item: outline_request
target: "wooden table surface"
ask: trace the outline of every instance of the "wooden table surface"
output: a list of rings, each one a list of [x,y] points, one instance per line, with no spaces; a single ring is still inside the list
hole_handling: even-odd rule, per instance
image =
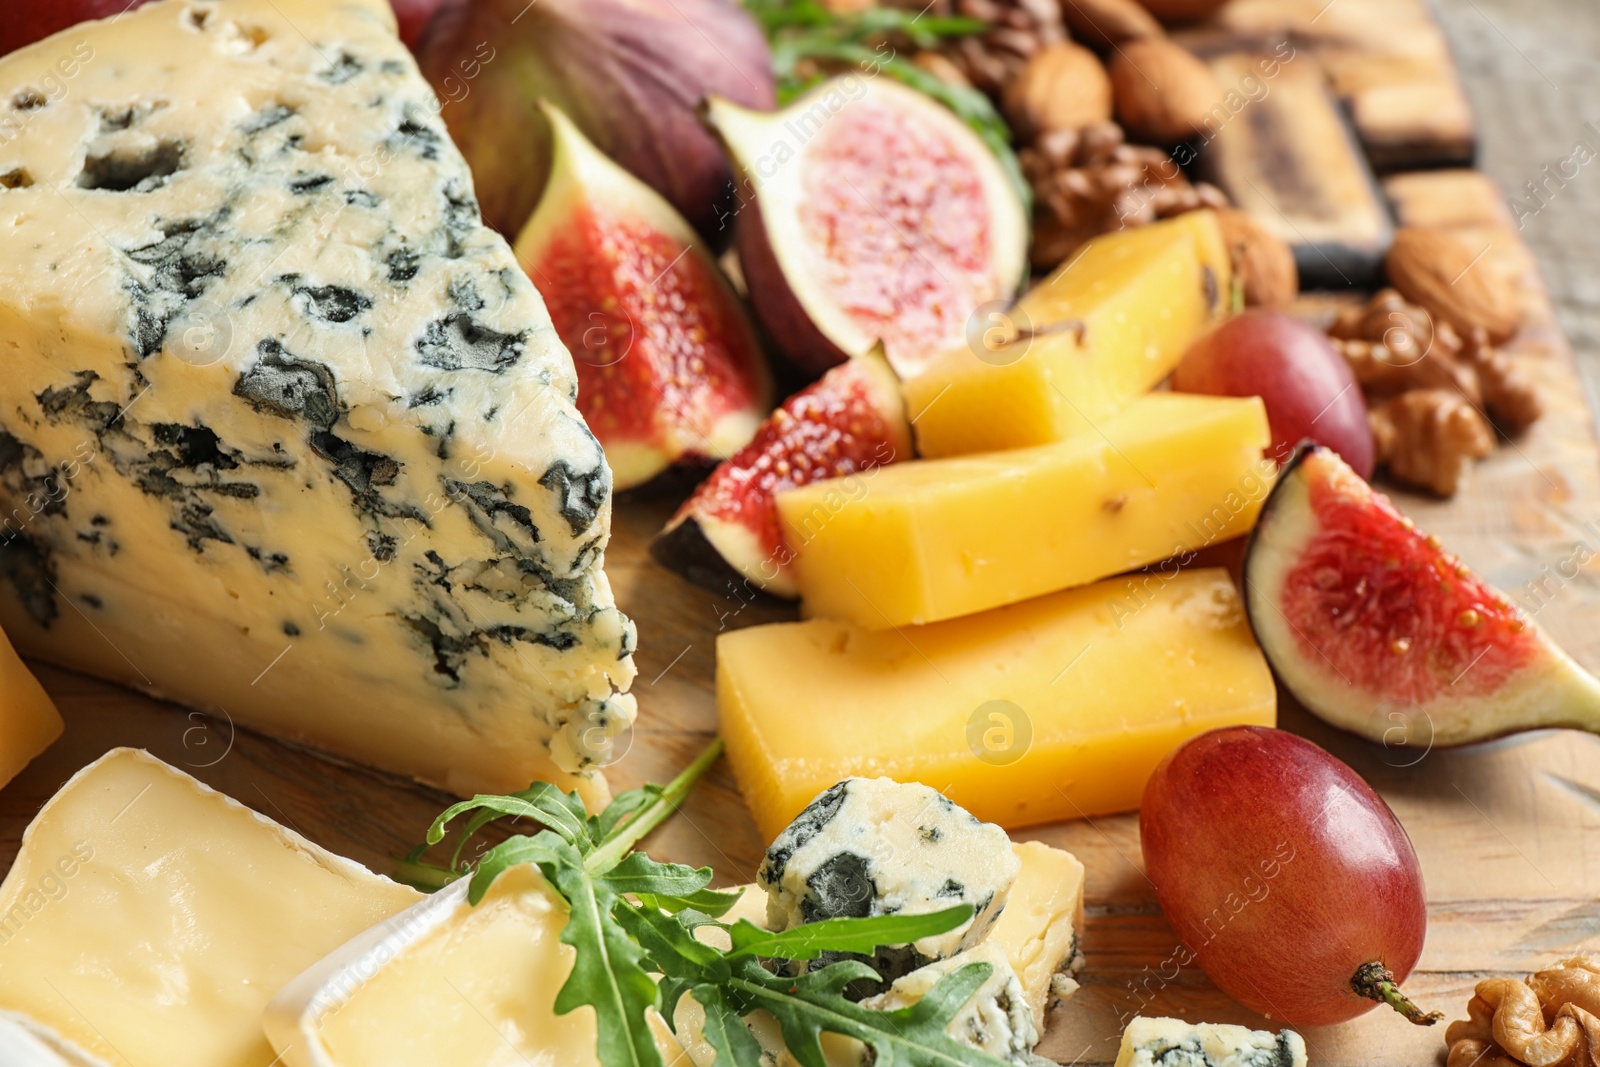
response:
[[[1550,732],[1463,750],[1387,749],[1332,730],[1286,702],[1280,721],[1347,760],[1386,797],[1416,843],[1427,881],[1431,922],[1425,955],[1408,988],[1423,1005],[1458,1017],[1475,981],[1489,974],[1520,974],[1600,942],[1600,756],[1600,737]],[[1538,378],[1551,409],[1528,437],[1502,448],[1476,471],[1468,491],[1449,504],[1402,495],[1402,506],[1527,607],[1582,663],[1600,669],[1600,585],[1593,565],[1575,579],[1531,587],[1583,544],[1600,556],[1600,525],[1583,525],[1600,511],[1600,455],[1571,359],[1524,246],[1492,217],[1500,201],[1472,171],[1391,178],[1387,186],[1402,218],[1457,226],[1488,245],[1483,265],[1518,278],[1532,319],[1517,344],[1517,356]],[[8,866],[24,824],[69,774],[116,744],[140,745],[331,849],[386,873],[451,797],[319,757],[81,676],[41,665],[40,676],[68,718],[67,736],[0,793],[0,867]],[[1228,1001],[1192,966],[1166,982],[1155,971],[1177,945],[1142,872],[1136,816],[1125,815],[1042,827],[1016,834],[1073,850],[1088,867],[1087,964],[1078,996],[1053,1012],[1041,1053],[1064,1063],[1103,1064],[1114,1059],[1123,1017],[1139,1012],[1268,1025]],[[621,604],[640,624],[639,724],[630,752],[611,772],[617,786],[665,780],[715,736],[714,643],[719,630],[793,617],[793,608],[741,601],[687,584],[650,562],[643,545],[672,509],[674,493],[662,492],[620,501],[607,566]],[[751,880],[763,846],[725,766],[718,768],[649,846],[658,856],[716,867],[722,885]],[[1348,1025],[1306,1032],[1315,1063],[1329,1065],[1430,1064],[1442,1056],[1442,1028],[1418,1029],[1387,1013],[1374,1012]]]

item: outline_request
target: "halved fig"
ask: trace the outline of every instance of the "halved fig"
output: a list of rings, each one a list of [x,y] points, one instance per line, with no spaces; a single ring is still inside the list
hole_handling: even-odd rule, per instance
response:
[[[1600,682],[1579,666],[1501,592],[1484,582],[1372,488],[1335,453],[1323,446],[1305,445],[1288,463],[1266,502],[1248,546],[1244,566],[1247,611],[1259,643],[1281,681],[1305,707],[1330,723],[1392,747],[1449,746],[1545,727],[1571,727],[1600,732]]]
[[[814,374],[883,343],[891,365],[904,379],[934,357],[963,343],[972,313],[987,302],[1012,299],[1025,276],[1028,224],[1020,199],[995,155],[957,116],[931,98],[883,78],[846,75],[824,83],[781,111],[758,113],[713,96],[706,105],[707,120],[722,138],[739,177],[736,241],[752,304],[774,343],[800,367]]]
[[[600,153],[558,108],[545,104],[555,143],[551,172],[542,201],[516,241],[516,255],[546,302],[558,334],[573,356],[579,385],[577,406],[603,446],[619,490],[642,484],[673,464],[723,459],[748,442],[771,403],[771,380],[761,349],[739,300],[692,229],[662,197]]]
[[[723,590],[731,580],[787,599],[799,595],[788,568],[792,558],[779,521],[775,498],[781,490],[829,478],[858,474],[865,478],[879,466],[912,457],[912,442],[897,379],[877,348],[863,357],[832,368],[818,380],[788,399],[764,421],[749,444],[714,470],[650,544],[652,555],[665,566],[708,588]]]

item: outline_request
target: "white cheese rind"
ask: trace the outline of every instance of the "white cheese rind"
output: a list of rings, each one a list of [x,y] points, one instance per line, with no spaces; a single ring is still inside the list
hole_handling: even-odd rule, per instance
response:
[[[0,618],[23,651],[456,791],[510,791],[540,776],[602,796],[595,772],[633,719],[634,628],[617,610],[601,567],[609,533],[611,477],[600,449],[573,406],[575,375],[539,297],[502,238],[481,225],[468,172],[383,0],[169,0],[58,35],[0,60],[0,354]]]
[[[1179,1019],[1140,1017],[1131,1021],[1124,1032],[1116,1067],[1306,1067],[1307,1059],[1304,1041],[1297,1033],[1287,1030],[1277,1034],[1234,1025],[1216,1024],[1191,1024]]]
[[[7,1067],[110,1067],[105,1061],[89,1055],[72,1043],[27,1017],[0,1011],[0,1062]]]
[[[1004,829],[982,822],[930,787],[887,779],[850,778],[821,793],[776,839],[764,857],[756,879],[769,893],[768,926],[779,930],[831,917],[929,913],[968,903],[974,910],[973,918],[955,930],[908,945],[882,948],[871,962],[886,982],[979,943],[1000,916],[1021,864]]]
[[[529,1064],[592,1067],[597,1066],[595,1012],[587,1006],[559,1016],[554,1010],[555,998],[571,972],[576,952],[559,941],[570,912],[533,865],[521,865],[501,873],[477,906],[467,902],[468,882],[463,879],[356,937],[287,984],[267,1007],[262,1025],[285,1067],[372,1067],[377,1064],[426,1063],[436,1067],[524,1067]],[[690,1059],[657,1016],[651,1017],[657,1047],[667,1067],[686,1067]]]
[[[420,895],[331,853],[143,752],[118,748],[79,772],[48,802],[25,832],[17,859],[0,888],[0,1011],[18,1020],[68,1061],[96,1059],[111,1063],[182,1063],[200,1067],[260,1067],[273,1058],[260,1029],[261,1011],[278,986],[356,933],[412,904]],[[0,1063],[8,1063],[9,1047],[0,1043]]]

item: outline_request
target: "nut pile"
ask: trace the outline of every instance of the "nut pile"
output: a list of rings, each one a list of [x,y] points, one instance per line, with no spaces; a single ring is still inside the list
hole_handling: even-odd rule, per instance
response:
[[[1024,172],[1035,194],[1034,266],[1043,271],[1057,266],[1085,241],[1103,232],[1143,225],[1197,208],[1227,206],[1227,197],[1212,185],[1191,183],[1165,148],[1193,137],[1222,93],[1206,64],[1169,39],[1155,15],[1133,0],[936,0],[935,12],[986,19],[994,28],[984,34],[947,43],[940,52],[921,54],[915,62],[941,77],[977,87],[996,100],[1013,130]]]
[[[1335,345],[1348,362],[1367,399],[1377,461],[1396,479],[1448,498],[1456,493],[1470,464],[1494,451],[1497,434],[1512,438],[1540,418],[1541,405],[1531,380],[1507,357],[1493,348],[1486,327],[1472,324],[1463,335],[1451,321],[1407,300],[1397,289],[1385,289],[1363,306],[1347,309],[1328,330]]]
[[[1138,226],[1200,208],[1227,206],[1227,199],[1220,191],[1207,184],[1192,185],[1162,149],[1126,144],[1122,128],[1109,120],[1077,129],[1059,129],[1046,134],[1018,153],[1024,172],[1035,191],[1036,207],[1032,254],[1034,265],[1041,270],[1054,268],[1089,238],[1114,230]]]
[[[1446,1031],[1449,1067],[1600,1067],[1600,955],[1571,958],[1522,980],[1493,978],[1479,982],[1467,1009],[1470,1018],[1452,1023]]]
[[[936,0],[930,10],[938,14],[973,18],[989,23],[991,28],[980,35],[958,39],[947,44],[944,54],[967,83],[997,99],[1035,54],[1067,38],[1059,0]]]

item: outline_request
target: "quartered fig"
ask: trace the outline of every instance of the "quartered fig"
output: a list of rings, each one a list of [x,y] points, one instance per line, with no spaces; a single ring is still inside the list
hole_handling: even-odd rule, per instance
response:
[[[554,159],[544,197],[515,244],[518,259],[546,301],[557,332],[573,356],[579,384],[577,405],[606,452],[618,490],[637,486],[676,463],[713,461],[731,455],[749,441],[771,401],[771,384],[763,354],[740,302],[695,233],[663,198],[600,153],[557,108],[543,108],[554,135]]]
[[[764,421],[749,444],[715,469],[652,542],[651,553],[663,565],[706,587],[723,591],[730,581],[790,599],[798,595],[788,565],[792,557],[780,524],[774,498],[782,490],[828,478],[859,475],[865,480],[876,467],[912,457],[911,437],[897,380],[881,354],[876,351],[828,370],[822,378],[788,399]]]
[[[940,353],[963,345],[971,315],[986,303],[1012,298],[1024,276],[1028,227],[1022,204],[995,156],[963,122],[941,104],[883,77],[870,80],[853,73],[825,82],[781,111],[762,114],[717,96],[708,101],[707,119],[724,141],[738,174],[737,243],[752,302],[761,324],[790,359],[813,374],[865,352],[881,341],[896,373],[909,378]]]
[[[1281,681],[1305,707],[1331,723],[1392,747],[1456,745],[1542,727],[1571,727],[1600,732],[1600,684],[1548,638],[1531,618],[1420,530],[1330,449],[1304,445],[1286,467],[1265,503],[1246,552],[1244,569],[1249,617],[1259,643]]]

